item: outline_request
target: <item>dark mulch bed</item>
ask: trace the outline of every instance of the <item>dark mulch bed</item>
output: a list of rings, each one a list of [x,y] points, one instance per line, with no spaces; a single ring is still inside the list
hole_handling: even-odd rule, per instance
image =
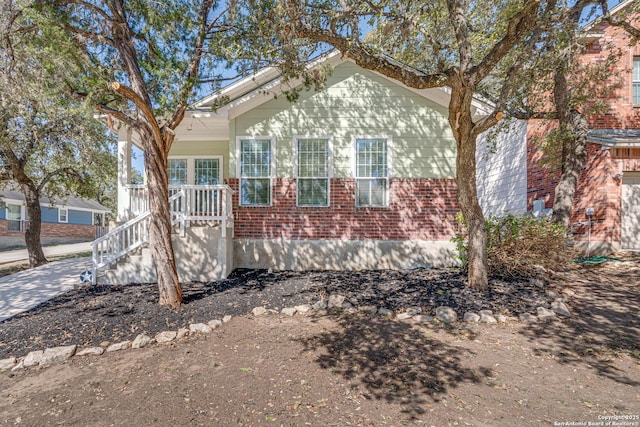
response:
[[[552,301],[545,294],[543,289],[527,281],[510,281],[492,280],[487,292],[474,291],[465,286],[465,276],[458,271],[447,269],[418,269],[403,271],[313,272],[269,272],[265,270],[236,270],[228,279],[210,283],[190,283],[183,286],[184,304],[176,312],[158,304],[158,290],[155,284],[85,287],[68,292],[26,312],[0,323],[0,359],[10,356],[22,356],[30,351],[61,345],[77,344],[82,346],[97,345],[104,341],[116,342],[133,338],[142,332],[152,336],[161,331],[188,327],[189,323],[205,322],[228,315],[244,315],[257,306],[278,309],[305,303],[312,303],[333,293],[343,294],[354,305],[373,305],[397,311],[411,306],[422,306],[425,312],[433,314],[437,306],[446,305],[454,308],[460,316],[465,312],[489,309],[496,313],[515,315],[525,312],[535,313],[535,306]]]

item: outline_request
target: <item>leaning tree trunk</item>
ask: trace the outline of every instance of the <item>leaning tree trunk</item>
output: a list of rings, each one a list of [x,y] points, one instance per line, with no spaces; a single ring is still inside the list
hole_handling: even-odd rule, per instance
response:
[[[41,210],[38,191],[33,183],[21,183],[20,186],[22,191],[25,196],[29,225],[25,231],[25,242],[27,247],[29,259],[29,264],[30,268],[36,267],[48,263],[43,252],[40,236],[41,234]]]
[[[467,227],[468,237],[467,255],[468,263],[468,285],[472,288],[478,290],[486,290],[488,286],[487,233],[484,216],[477,197],[476,170],[476,152],[477,138],[469,108],[473,94],[473,90],[464,87],[464,83],[454,84],[452,86],[452,96],[449,113],[449,120],[457,145],[458,152],[456,161],[457,177],[457,198]]]
[[[151,214],[149,234],[149,243],[156,269],[159,292],[159,304],[170,306],[174,309],[178,308],[182,301],[182,290],[177,273],[171,235],[172,230],[169,200],[167,165],[167,156],[154,140],[150,134],[142,134],[141,138],[143,142],[145,154],[145,166],[147,173],[149,196],[149,207]]]
[[[10,166],[13,178],[18,184],[22,192],[25,197],[29,222],[29,226],[25,233],[25,241],[28,251],[30,268],[36,267],[44,264],[48,262],[44,255],[40,240],[41,226],[41,211],[39,199],[40,194],[38,188],[32,180],[26,174],[24,168],[24,162],[19,159],[11,149],[5,147],[2,151],[7,159]]]
[[[588,123],[585,117],[578,111],[571,108],[567,84],[566,74],[562,72],[557,72],[554,77],[554,100],[556,105],[561,133],[562,152],[561,177],[555,189],[552,218],[554,222],[564,225],[568,230],[574,198],[580,173],[584,167],[587,155],[587,141]]]

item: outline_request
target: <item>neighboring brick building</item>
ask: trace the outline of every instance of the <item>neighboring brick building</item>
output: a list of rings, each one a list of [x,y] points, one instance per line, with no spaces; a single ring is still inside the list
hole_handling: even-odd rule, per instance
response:
[[[581,60],[593,63],[601,60],[608,55],[608,45],[623,49],[623,53],[615,67],[609,83],[613,88],[606,99],[609,108],[605,113],[589,117],[589,133],[587,163],[579,178],[571,220],[575,241],[585,250],[589,239],[591,254],[608,254],[620,249],[640,249],[640,43],[630,47],[630,36],[623,30],[603,22],[588,28],[589,42]],[[546,133],[552,125],[531,120],[528,130],[527,163],[527,193],[528,209],[552,208],[555,190],[560,174],[550,172],[540,164],[543,155],[536,146],[535,136]],[[634,1],[627,0],[611,10],[612,14],[623,13]],[[593,215],[587,216],[587,208],[593,208]]]
[[[95,201],[91,200],[73,197],[69,197],[64,200],[56,199],[53,203],[48,199],[40,200],[42,215],[42,222],[41,237],[62,237],[94,239],[105,232],[105,215],[111,211]],[[24,195],[19,191],[0,191],[0,198],[6,206],[0,210],[0,240],[4,235],[13,237],[23,235],[28,224],[27,212]]]

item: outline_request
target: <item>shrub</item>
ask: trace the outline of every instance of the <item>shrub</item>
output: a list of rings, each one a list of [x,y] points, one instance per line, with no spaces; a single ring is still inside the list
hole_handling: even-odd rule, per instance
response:
[[[485,220],[487,231],[487,246],[489,275],[496,277],[531,277],[536,275],[536,265],[540,265],[548,269],[557,270],[567,263],[571,257],[566,241],[566,231],[564,227],[545,218],[540,218],[528,215],[516,215],[510,214],[502,217],[492,216]],[[456,235],[453,240],[458,250],[458,256],[465,270],[467,265],[467,231],[461,213],[456,218],[458,224]]]

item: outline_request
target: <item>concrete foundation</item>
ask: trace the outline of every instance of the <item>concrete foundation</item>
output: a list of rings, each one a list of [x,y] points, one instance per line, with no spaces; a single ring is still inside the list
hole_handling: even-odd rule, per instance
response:
[[[455,252],[455,245],[449,241],[381,240],[341,240],[337,239],[307,240],[269,239],[234,239],[234,264],[236,268],[270,268],[276,270],[351,270],[374,269],[408,269],[422,267],[449,267],[456,265]]]

